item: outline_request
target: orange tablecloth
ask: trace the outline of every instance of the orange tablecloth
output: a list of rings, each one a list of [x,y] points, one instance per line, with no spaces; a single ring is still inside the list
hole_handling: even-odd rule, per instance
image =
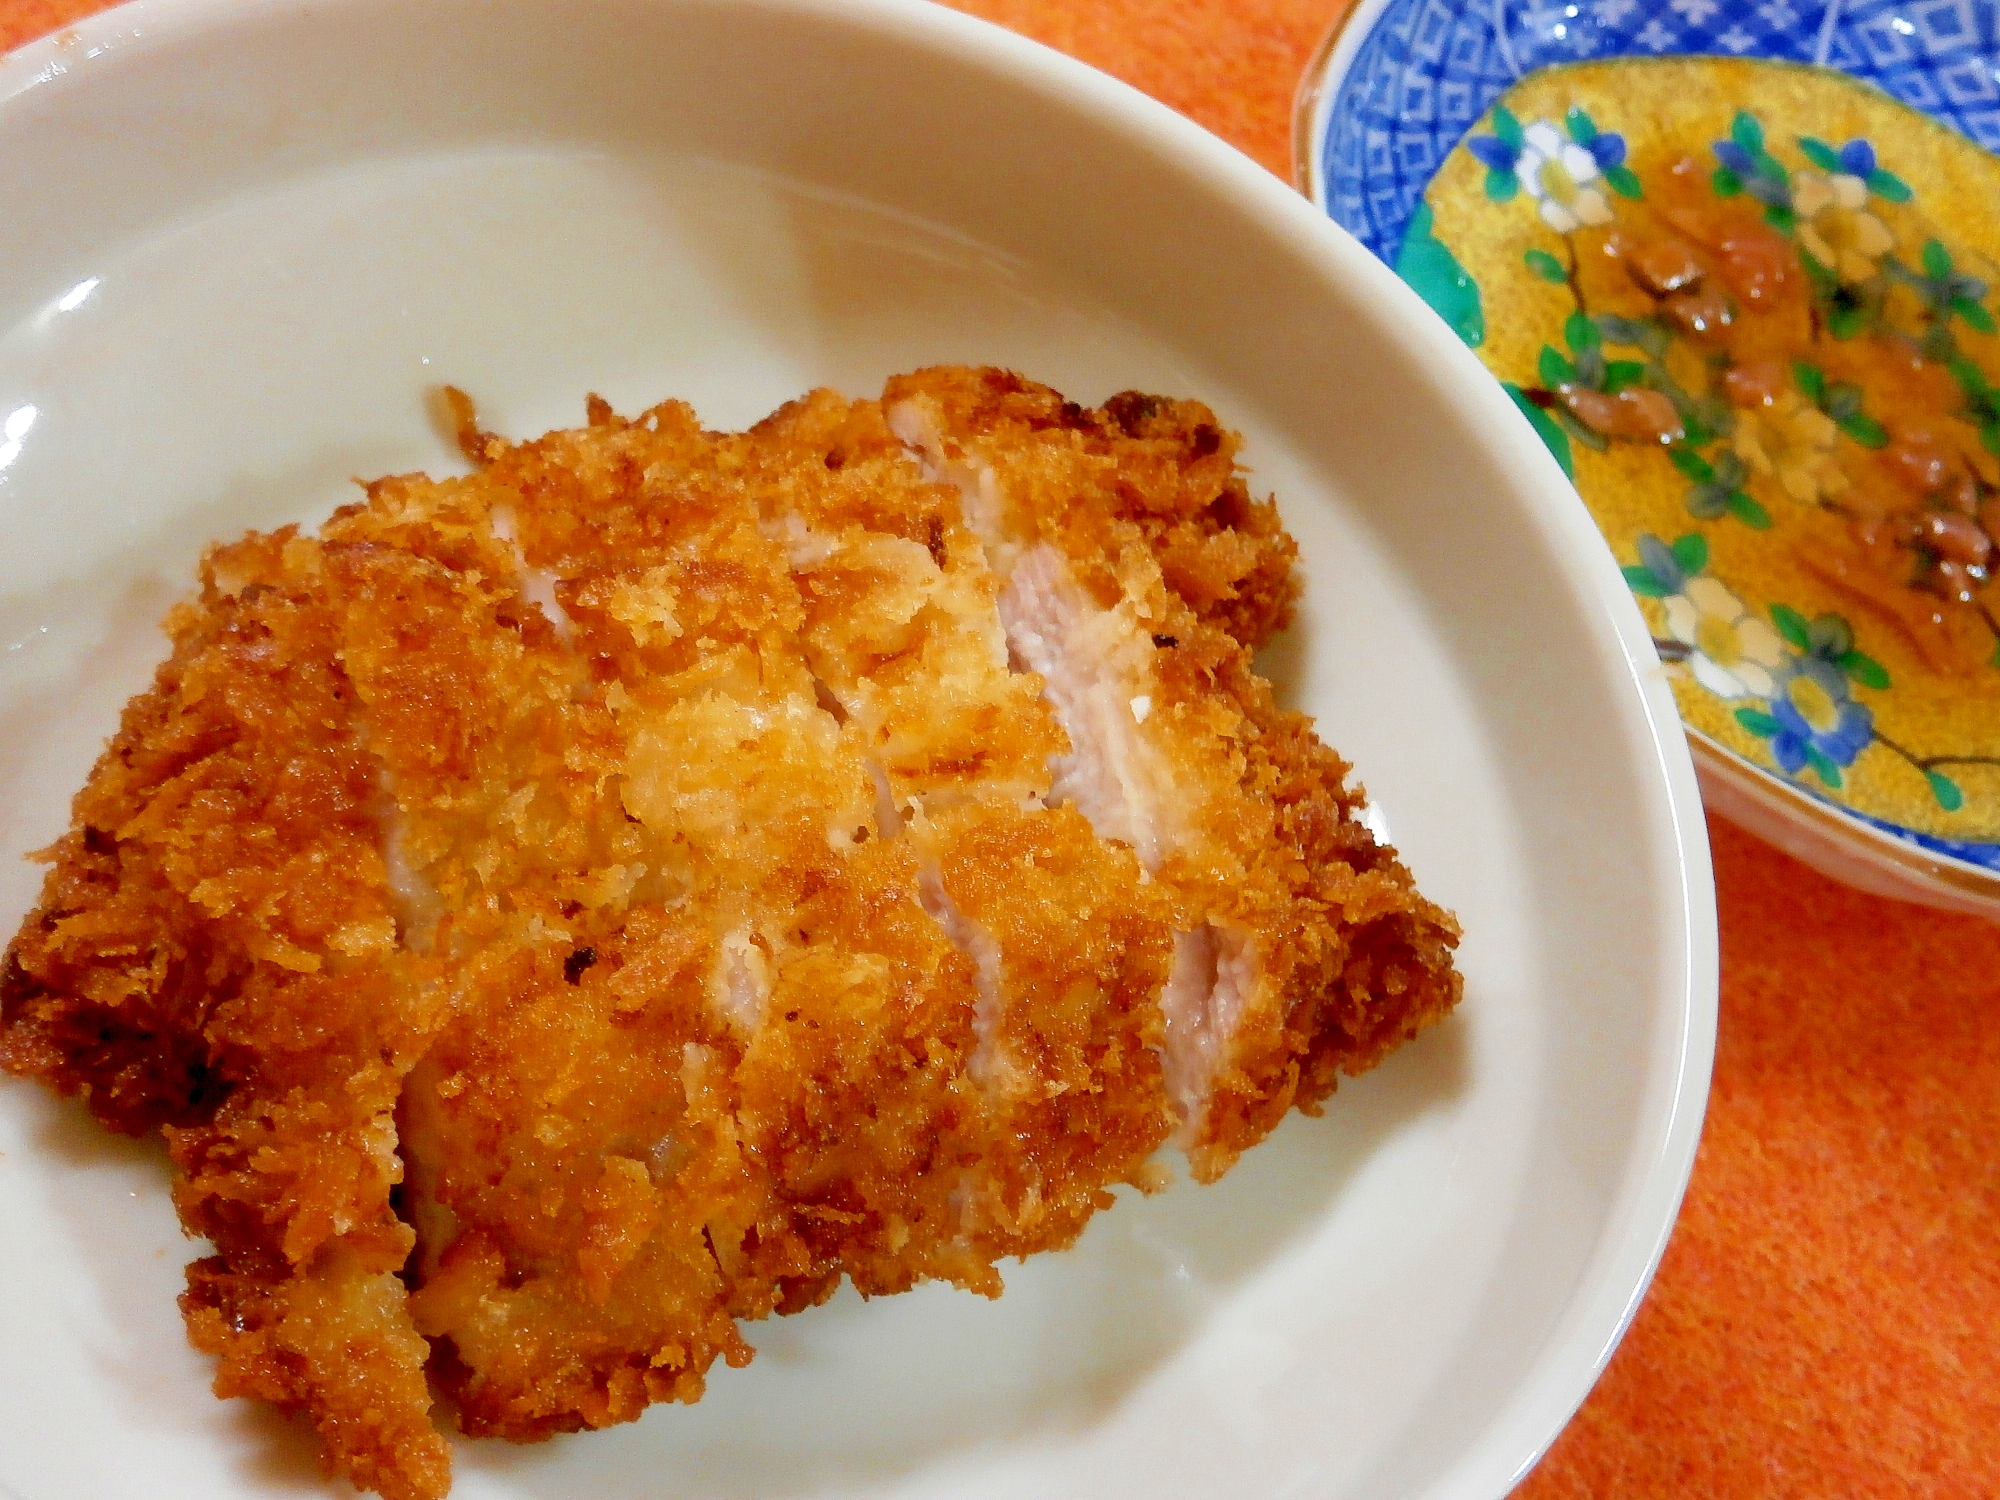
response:
[[[1718,822],[1711,825],[1721,917],[1721,1034],[1705,1135],[1679,1225],[1652,1291],[1601,1383],[1519,1493],[1530,1500],[1612,1496],[2000,1496],[2000,929],[1851,893]],[[1282,176],[1289,173],[1290,104],[1298,76],[1343,0],[960,0],[962,7],[1048,43],[1128,81],[1198,121]],[[0,47],[12,47],[103,7],[92,0],[0,0]]]

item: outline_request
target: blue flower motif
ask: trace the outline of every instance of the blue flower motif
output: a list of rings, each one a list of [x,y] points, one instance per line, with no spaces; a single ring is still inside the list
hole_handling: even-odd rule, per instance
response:
[[[1643,189],[1637,176],[1625,164],[1627,145],[1622,133],[1601,131],[1589,114],[1580,106],[1574,106],[1566,112],[1563,124],[1570,141],[1587,153],[1610,188],[1620,196],[1630,199],[1643,198]]]
[[[1505,173],[1513,172],[1522,150],[1520,141],[1510,143],[1495,136],[1473,136],[1468,139],[1467,147],[1477,159],[1491,171]]]
[[[1733,141],[1726,140],[1713,143],[1713,150],[1722,165],[1744,177],[1752,176],[1756,169],[1756,163],[1750,153]]]
[[[1874,740],[1872,710],[1852,700],[1851,681],[1878,690],[1889,689],[1892,680],[1880,664],[1857,648],[1852,628],[1843,617],[1829,613],[1810,620],[1788,605],[1775,603],[1769,607],[1779,638],[1802,654],[1786,657],[1771,675],[1771,685],[1761,704],[1738,708],[1733,715],[1740,726],[1769,744],[1771,756],[1788,776],[1810,768],[1830,791],[1842,788],[1843,772]],[[1955,788],[1947,781],[1944,790],[1932,785],[1942,803]]]
[[[1578,142],[1593,154],[1601,171],[1608,171],[1623,164],[1627,153],[1626,142],[1621,134],[1613,132],[1599,132],[1589,140]]]
[[[1491,115],[1492,135],[1468,135],[1464,146],[1486,170],[1485,193],[1495,204],[1510,201],[1525,188],[1553,227],[1565,235],[1585,223],[1607,223],[1612,215],[1599,190],[1592,186],[1600,180],[1620,197],[1637,198],[1644,196],[1639,179],[1624,163],[1628,148],[1622,134],[1600,131],[1582,107],[1571,107],[1559,124],[1543,118],[1525,126],[1505,107],[1496,105]],[[1587,188],[1592,198],[1579,210],[1574,201]]]
[[[1740,109],[1733,119],[1729,138],[1711,145],[1719,165],[1712,179],[1714,191],[1725,198],[1744,193],[1763,205],[1767,221],[1782,229],[1789,229],[1794,219],[1789,170],[1767,151],[1764,129],[1755,117]]]
[[[1912,196],[1912,190],[1901,178],[1881,165],[1872,143],[1864,138],[1855,138],[1837,149],[1816,137],[1803,136],[1798,138],[1799,147],[1815,167],[1828,174],[1854,178],[1869,193],[1891,202],[1908,202]]]
[[[1493,135],[1487,136],[1470,136],[1466,142],[1467,148],[1486,169],[1485,190],[1489,199],[1496,203],[1506,202],[1518,195],[1521,185],[1517,169],[1525,146],[1523,129],[1514,115],[1503,106],[1496,105],[1492,114]]]
[[[1878,165],[1875,150],[1867,139],[1857,138],[1846,143],[1838,152],[1840,171],[1865,180],[1874,173]]]
[[[1789,776],[1810,765],[1830,787],[1840,786],[1839,769],[1848,767],[1873,739],[1872,711],[1852,699],[1846,675],[1837,666],[1817,655],[1792,659],[1779,673],[1768,705],[1776,729],[1769,738],[1774,759]]]
[[[1722,168],[1716,179],[1716,190],[1724,196],[1746,192],[1770,209],[1782,211],[1790,207],[1789,174],[1766,153],[1748,150],[1732,139],[1713,143],[1712,149]]]

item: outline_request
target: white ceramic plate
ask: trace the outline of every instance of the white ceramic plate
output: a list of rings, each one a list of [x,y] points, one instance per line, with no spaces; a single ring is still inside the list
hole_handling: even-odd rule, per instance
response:
[[[715,1374],[705,1402],[537,1448],[461,1444],[457,1496],[500,1497],[1498,1496],[1526,1469],[1584,1395],[1638,1301],[1672,1224],[1698,1133],[1713,1044],[1716,952],[1703,824],[1674,709],[1625,586],[1550,459],[1482,370],[1388,273],[1277,181],[1163,108],[1069,61],[945,10],[864,0],[178,2],[117,10],[0,63],[0,536],[0,917],[11,927],[39,878],[17,856],[53,838],[103,738],[162,650],[154,625],[210,539],[327,512],[354,476],[458,462],[424,413],[428,386],[457,382],[505,432],[577,421],[588,389],[627,409],[679,394],[715,425],[743,424],[816,382],[871,393],[891,371],[936,361],[1009,363],[1092,402],[1126,386],[1201,393],[1247,435],[1256,486],[1278,492],[1311,584],[1300,622],[1270,666],[1362,773],[1410,865],[1465,922],[1463,1012],[1249,1156],[1224,1184],[1119,1204],[1071,1252],[1013,1267],[997,1304],[936,1287],[865,1306],[855,1297],[753,1330],[754,1366]],[[0,1477],[18,1500],[326,1495],[309,1436],[247,1403],[215,1403],[173,1307],[184,1259],[158,1147],[109,1139],[76,1106],[0,1083]]]

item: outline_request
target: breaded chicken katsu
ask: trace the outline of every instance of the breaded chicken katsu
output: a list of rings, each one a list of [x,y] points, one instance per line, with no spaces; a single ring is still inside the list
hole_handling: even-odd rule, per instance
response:
[[[1289,614],[1294,545],[1238,474],[1236,441],[1201,404],[1126,393],[1093,410],[998,370],[932,369],[892,380],[878,402],[815,391],[742,434],[709,433],[676,401],[626,421],[593,397],[586,427],[515,445],[484,433],[457,397],[469,478],[386,477],[308,537],[291,527],[212,549],[198,596],[168,618],[175,650],[98,761],[5,966],[0,1064],[84,1099],[114,1129],[165,1134],[183,1223],[215,1252],[191,1265],[182,1304],[193,1343],[220,1358],[216,1389],[307,1413],[333,1470],[394,1500],[446,1493],[450,1453],[430,1411],[440,1391],[465,1432],[525,1440],[632,1419],[654,1400],[698,1400],[713,1361],[747,1362],[742,1323],[822,1302],[845,1277],[871,1296],[936,1278],[994,1296],[999,1259],[1068,1246],[1117,1185],[1160,1186],[1167,1144],[1212,1181],[1295,1105],[1308,1109],[1456,1003],[1455,926],[1356,818],[1361,794],[1303,716],[1279,710],[1250,658]]]

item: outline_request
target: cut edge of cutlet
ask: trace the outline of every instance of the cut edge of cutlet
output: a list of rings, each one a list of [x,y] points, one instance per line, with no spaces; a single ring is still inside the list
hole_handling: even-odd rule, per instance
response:
[[[939,478],[954,483],[1006,586],[1010,645],[1046,678],[1077,761],[1056,787],[1077,797],[1102,836],[1124,838],[1188,902],[1171,978],[1160,999],[1167,1021],[1165,1059],[1183,1121],[1179,1141],[1198,1180],[1214,1180],[1296,1102],[1315,1107],[1342,1074],[1361,1071],[1456,1004],[1462,988],[1450,958],[1459,933],[1453,918],[1416,894],[1409,872],[1357,819],[1364,798],[1303,716],[1280,714],[1250,657],[1290,617],[1295,549],[1270,502],[1252,502],[1235,464],[1237,441],[1203,404],[1126,392],[1091,410],[1008,370],[943,367],[892,378],[882,398],[892,426]],[[1234,785],[1207,774],[1216,754],[1239,759]],[[1206,743],[1190,760],[1175,752]]]

